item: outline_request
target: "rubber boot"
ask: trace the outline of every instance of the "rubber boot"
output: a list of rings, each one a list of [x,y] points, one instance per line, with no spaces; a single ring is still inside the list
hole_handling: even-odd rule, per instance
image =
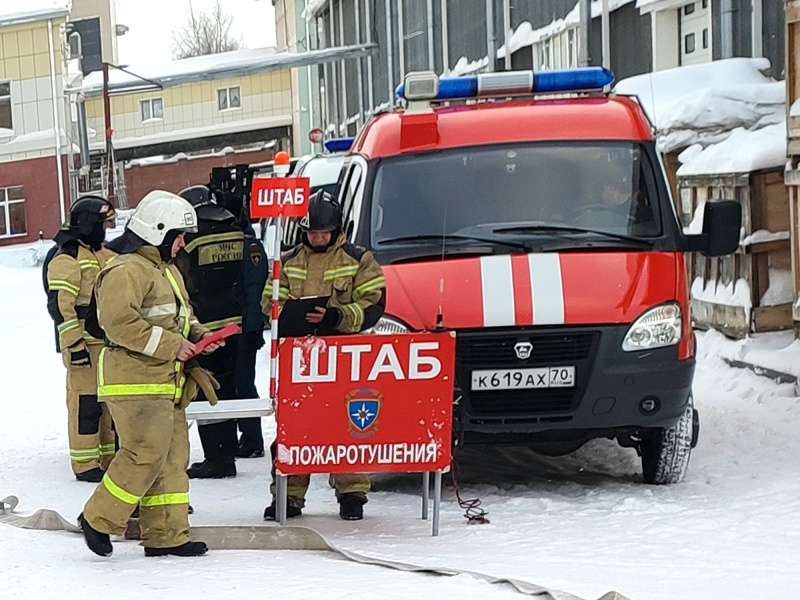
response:
[[[344,520],[359,520],[363,519],[363,506],[366,502],[366,498],[359,495],[347,493],[340,496],[338,500],[340,509],[339,507],[340,518]]]
[[[98,467],[89,470],[81,473],[76,474],[76,479],[79,481],[95,483],[99,483],[102,479],[104,475],[104,471]]]
[[[163,548],[155,548],[145,547],[145,556],[149,557],[173,555],[175,556],[188,557],[200,556],[204,554],[208,551],[207,545],[201,541],[189,541],[179,546]]]
[[[277,508],[274,500],[272,504],[267,507],[264,512],[264,521],[273,521],[277,520]],[[287,503],[286,518],[294,518],[300,516],[302,513],[302,509],[290,501]]]
[[[190,479],[217,478],[236,477],[235,458],[238,448],[238,443],[236,427],[236,421],[230,420],[218,423],[199,425],[198,430],[205,457],[204,461],[192,464],[187,473]]]
[[[84,538],[87,545],[91,551],[100,556],[106,557],[111,556],[113,549],[109,535],[94,529],[85,519],[82,512],[78,518],[78,522],[83,532]]]

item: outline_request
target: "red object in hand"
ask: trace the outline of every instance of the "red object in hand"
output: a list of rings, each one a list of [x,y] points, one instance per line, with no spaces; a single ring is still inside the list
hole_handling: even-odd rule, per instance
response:
[[[241,327],[235,323],[231,323],[223,328],[203,338],[195,344],[196,352],[193,356],[197,356],[199,354],[210,345],[214,343],[219,342],[232,335],[241,333]]]

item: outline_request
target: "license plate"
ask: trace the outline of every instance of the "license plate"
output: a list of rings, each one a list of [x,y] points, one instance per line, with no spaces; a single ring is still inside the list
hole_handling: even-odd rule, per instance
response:
[[[472,370],[471,390],[533,389],[542,388],[562,388],[575,386],[575,366],[563,366],[561,367],[551,367],[489,370]]]

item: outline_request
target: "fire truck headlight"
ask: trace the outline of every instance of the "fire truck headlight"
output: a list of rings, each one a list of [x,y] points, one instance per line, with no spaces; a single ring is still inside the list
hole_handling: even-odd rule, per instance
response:
[[[650,349],[674,345],[680,341],[682,334],[682,317],[680,305],[675,302],[654,307],[647,311],[635,321],[628,331],[622,343],[622,350],[627,351],[634,351]]]
[[[398,319],[384,314],[373,327],[365,331],[364,333],[386,334],[400,334],[409,332],[409,328],[402,322]]]

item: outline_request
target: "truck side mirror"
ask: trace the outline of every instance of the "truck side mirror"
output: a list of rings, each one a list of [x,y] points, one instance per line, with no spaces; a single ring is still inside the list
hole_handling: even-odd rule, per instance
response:
[[[733,253],[739,246],[742,211],[740,203],[736,201],[726,200],[705,203],[703,218],[703,229],[701,234],[687,235],[689,251],[698,251],[707,257],[721,256]]]

